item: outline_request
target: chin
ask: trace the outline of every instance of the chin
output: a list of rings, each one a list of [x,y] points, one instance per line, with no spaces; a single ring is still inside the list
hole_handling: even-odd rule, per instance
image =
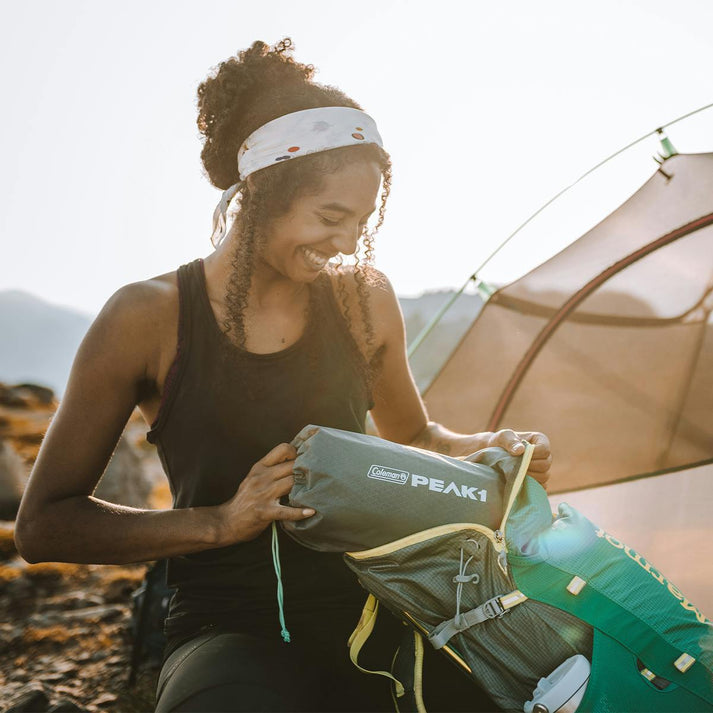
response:
[[[311,283],[315,281],[319,276],[321,274],[325,272],[325,267],[317,271],[304,271],[300,277],[296,278],[290,278],[297,282],[307,283]]]

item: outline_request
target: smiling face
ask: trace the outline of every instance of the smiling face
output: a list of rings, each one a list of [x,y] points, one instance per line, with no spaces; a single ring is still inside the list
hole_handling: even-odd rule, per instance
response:
[[[351,162],[324,177],[317,192],[302,195],[295,200],[285,214],[271,221],[267,231],[265,244],[257,263],[257,271],[280,275],[294,282],[312,282],[329,260],[339,254],[353,254],[368,218],[374,212],[381,179],[381,170],[376,163],[363,160]]]

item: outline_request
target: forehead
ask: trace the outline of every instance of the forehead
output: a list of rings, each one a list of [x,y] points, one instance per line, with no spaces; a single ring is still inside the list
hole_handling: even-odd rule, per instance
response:
[[[359,161],[350,163],[329,174],[325,175],[318,190],[305,196],[304,200],[311,205],[317,205],[340,204],[359,215],[370,212],[374,208],[381,181],[381,172],[379,167],[375,162],[367,161]]]

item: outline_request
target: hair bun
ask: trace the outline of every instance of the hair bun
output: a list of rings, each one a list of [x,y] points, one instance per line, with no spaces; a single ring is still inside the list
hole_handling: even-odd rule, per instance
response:
[[[292,57],[293,45],[291,38],[284,38],[272,47],[261,41],[256,41],[247,49],[221,63],[197,89],[198,111],[197,124],[200,132],[205,137],[201,155],[206,172],[210,180],[216,187],[224,189],[238,181],[237,152],[241,143],[253,130],[269,120],[264,118],[266,104],[280,105],[279,97],[303,92],[305,87],[310,84],[315,67],[296,62]]]
[[[360,109],[361,107],[336,88],[322,85],[313,81],[315,69],[312,65],[299,63],[292,56],[294,44],[287,36],[271,47],[261,41],[256,41],[247,49],[221,63],[217,68],[198,88],[198,111],[197,126],[205,138],[201,156],[204,167],[210,181],[218,188],[226,189],[238,181],[237,152],[243,140],[259,127],[276,117],[293,112],[323,106],[345,106]]]

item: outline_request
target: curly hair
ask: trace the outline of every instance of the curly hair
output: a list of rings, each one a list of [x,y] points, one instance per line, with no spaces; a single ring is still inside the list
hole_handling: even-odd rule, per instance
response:
[[[231,229],[239,235],[232,258],[232,275],[226,296],[227,316],[223,328],[237,345],[244,348],[246,341],[245,311],[256,258],[262,250],[269,222],[286,213],[294,201],[302,195],[319,190],[323,177],[356,160],[374,161],[380,168],[383,180],[380,205],[376,225],[370,233],[365,226],[356,256],[353,274],[360,308],[363,332],[358,334],[349,312],[345,273],[341,264],[334,268],[341,301],[349,327],[359,344],[363,344],[366,360],[375,364],[374,335],[368,299],[368,286],[372,278],[373,239],[383,221],[391,183],[391,164],[388,154],[375,143],[338,148],[305,156],[252,173],[250,184],[245,180],[238,185],[239,210]],[[205,140],[201,155],[206,174],[213,185],[223,190],[239,182],[237,155],[240,145],[257,128],[282,115],[311,108],[339,106],[362,108],[337,88],[313,82],[314,66],[298,63],[292,56],[293,44],[288,37],[271,47],[260,41],[225,61],[198,87],[198,127]]]

